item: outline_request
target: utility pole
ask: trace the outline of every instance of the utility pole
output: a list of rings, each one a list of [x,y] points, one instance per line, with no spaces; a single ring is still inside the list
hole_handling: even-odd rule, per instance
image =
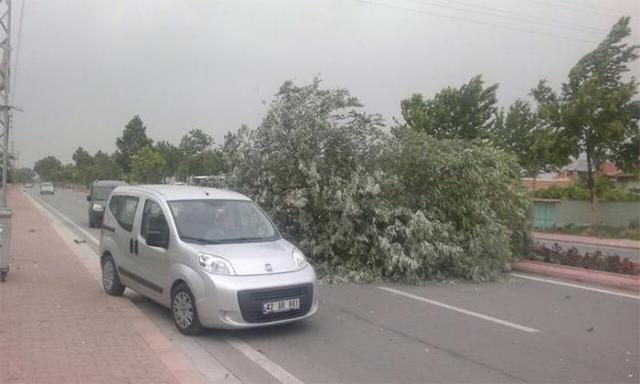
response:
[[[2,167],[2,188],[0,192],[0,281],[5,282],[10,268],[9,264],[11,240],[11,219],[13,212],[9,209],[7,204],[8,182],[9,148],[9,133],[11,122],[11,110],[9,94],[10,92],[10,67],[11,59],[10,55],[11,51],[10,41],[11,35],[11,0],[0,0],[0,35],[3,31],[5,36],[0,36],[0,51],[2,55],[0,62],[0,96],[2,104],[0,110],[3,114],[2,152],[3,156]]]
[[[11,120],[10,101],[9,95],[10,91],[10,74],[11,52],[11,0],[0,0],[0,33],[4,33],[4,37],[0,37],[0,52],[3,54],[0,62],[0,95],[2,104],[1,108],[3,120],[2,121],[3,130],[2,139],[2,152],[3,156],[2,163],[2,187],[0,195],[0,208],[7,208],[7,193],[9,157],[9,132]]]

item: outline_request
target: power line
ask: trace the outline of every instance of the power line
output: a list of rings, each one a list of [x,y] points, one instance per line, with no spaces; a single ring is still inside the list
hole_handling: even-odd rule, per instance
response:
[[[23,20],[24,16],[24,12],[26,0],[22,0],[20,15],[20,18],[18,22],[18,34],[16,50],[16,58],[15,65],[13,69],[13,80],[11,83],[11,94],[10,92],[11,100],[12,105],[15,93],[15,86],[17,78],[18,62],[19,62],[22,31]]]
[[[462,21],[502,29],[515,31],[538,35],[542,35],[570,41],[593,44],[597,43],[596,41],[590,40],[579,39],[542,31],[537,31],[523,28],[519,28],[503,25],[486,22],[464,17],[460,17],[436,13],[420,9],[391,5],[390,4],[364,0],[353,0],[355,1],[363,3],[387,8],[400,10],[415,13],[419,13],[444,18]]]
[[[446,1],[447,4],[435,4],[432,2],[421,0],[408,0],[416,3],[445,8],[460,10],[469,13],[480,13],[502,18],[509,18],[524,21],[528,23],[546,26],[556,27],[592,33],[597,33],[606,32],[605,29],[590,26],[568,23],[557,20],[543,18],[510,11],[502,9],[484,6],[466,2],[453,0]],[[463,7],[448,6],[448,4],[458,4]],[[471,9],[465,7],[475,8],[475,10]]]
[[[565,0],[562,2],[577,6],[580,6],[597,10],[601,10],[607,12],[612,12],[618,14],[623,14],[626,12],[625,11],[618,9],[606,7],[603,7],[599,5],[595,5],[587,3],[577,3],[574,1]]]
[[[532,0],[523,0],[531,3],[551,7],[563,9],[587,14],[591,14],[600,16],[613,17],[620,17],[623,13],[615,14],[607,13],[593,9],[586,9],[581,6],[583,5],[573,5],[569,3],[561,3],[557,1],[550,3],[542,1]]]

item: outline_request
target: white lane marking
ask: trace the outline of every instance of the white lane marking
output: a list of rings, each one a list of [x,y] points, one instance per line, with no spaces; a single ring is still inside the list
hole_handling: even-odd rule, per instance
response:
[[[226,337],[225,341],[249,359],[272,375],[274,377],[284,384],[302,384],[304,383],[283,368],[268,358],[263,354],[250,346],[242,340],[232,337]]]
[[[58,210],[45,201],[38,197],[26,195],[30,197],[44,205],[48,207],[48,209],[56,214],[83,234],[89,239],[98,244],[100,240],[92,234],[87,231],[72,220],[63,214]]]
[[[236,350],[237,350],[250,360],[262,368],[283,384],[302,384],[304,383],[279,365],[243,341],[236,338],[228,337],[223,339]],[[80,231],[91,239],[97,243],[99,243],[98,239],[49,204],[38,198],[37,201],[42,203],[43,209],[45,204],[50,212],[56,214],[76,229]]]
[[[386,291],[407,297],[416,300],[437,306],[484,320],[492,322],[528,333],[537,333],[539,330],[518,324],[497,318],[468,310],[441,302],[429,299],[409,293],[395,289],[383,286],[380,286],[376,288]]]
[[[553,284],[586,290],[600,293],[618,296],[623,297],[636,299],[640,300],[640,296],[626,293],[597,288],[576,284],[563,282],[555,280],[549,279],[530,276],[517,273],[511,273],[512,276],[520,278]]]

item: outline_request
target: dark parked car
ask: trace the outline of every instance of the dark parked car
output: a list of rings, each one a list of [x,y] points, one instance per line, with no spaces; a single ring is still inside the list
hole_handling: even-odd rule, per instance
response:
[[[110,194],[117,186],[128,184],[126,182],[115,180],[96,180],[91,185],[90,192],[86,199],[90,203],[88,211],[89,221],[89,227],[98,227],[102,221],[106,204]]]

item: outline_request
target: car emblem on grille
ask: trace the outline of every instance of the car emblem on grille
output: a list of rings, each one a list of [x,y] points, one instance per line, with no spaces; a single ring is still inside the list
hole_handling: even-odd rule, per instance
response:
[[[267,272],[271,272],[272,270],[272,265],[270,264],[265,264],[265,269]]]

